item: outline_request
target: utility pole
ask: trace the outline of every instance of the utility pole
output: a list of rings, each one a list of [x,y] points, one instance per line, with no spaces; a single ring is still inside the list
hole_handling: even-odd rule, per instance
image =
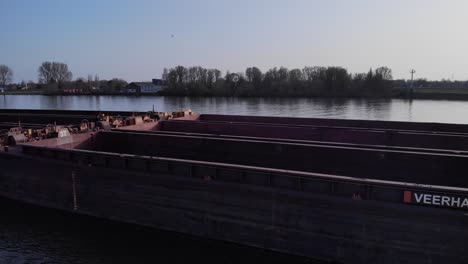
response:
[[[413,86],[414,78],[414,74],[417,72],[413,69],[412,68],[410,72],[411,74],[411,81],[410,90],[412,94],[414,90],[412,89],[414,89]]]

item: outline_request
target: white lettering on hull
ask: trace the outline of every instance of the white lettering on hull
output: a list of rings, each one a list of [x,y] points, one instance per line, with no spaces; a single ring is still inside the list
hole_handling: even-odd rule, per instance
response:
[[[453,196],[445,195],[423,193],[419,193],[408,191],[404,191],[404,203],[410,203],[430,205],[440,206],[447,207],[461,208],[468,209],[468,198],[464,197],[457,197]]]
[[[415,197],[417,203],[421,203],[423,196],[423,194],[420,194],[414,193]]]
[[[442,206],[450,206],[450,197],[446,196],[443,196],[442,199]]]

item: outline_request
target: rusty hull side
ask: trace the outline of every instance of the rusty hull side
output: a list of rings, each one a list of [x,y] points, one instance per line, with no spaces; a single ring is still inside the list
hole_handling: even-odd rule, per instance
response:
[[[26,145],[23,153],[0,153],[0,166],[7,169],[0,171],[0,195],[38,205],[110,219],[154,227],[214,239],[228,241],[295,254],[347,263],[463,263],[467,256],[465,239],[468,235],[468,221],[464,211],[407,205],[402,203],[404,190],[422,190],[438,193],[468,194],[466,189],[419,185],[300,172],[208,162],[98,152],[85,150]]]

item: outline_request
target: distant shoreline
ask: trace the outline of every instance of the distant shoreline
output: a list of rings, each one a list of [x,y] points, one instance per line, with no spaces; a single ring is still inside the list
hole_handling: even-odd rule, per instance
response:
[[[441,100],[459,100],[468,101],[468,90],[466,93],[448,92],[416,92],[411,96],[403,96],[399,95],[387,96],[358,96],[336,95],[310,96],[306,97],[302,96],[232,96],[236,98],[314,98],[319,99],[321,98],[325,99],[329,98],[346,99],[418,99]],[[187,96],[165,95],[161,95],[156,93],[146,94],[137,94],[115,93],[78,93],[74,94],[66,93],[54,93],[39,91],[6,91],[3,95],[32,95],[55,96],[112,96],[135,97],[155,96],[174,97],[193,97],[206,98],[227,97],[225,96],[217,96],[213,95],[207,96]]]

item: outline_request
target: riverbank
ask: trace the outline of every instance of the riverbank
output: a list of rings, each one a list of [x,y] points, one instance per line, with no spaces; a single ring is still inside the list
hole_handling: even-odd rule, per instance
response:
[[[443,89],[437,88],[419,88],[421,89],[416,89],[411,97],[411,98],[418,99],[432,99],[457,100],[468,100],[468,89],[453,89],[447,88]]]
[[[13,91],[9,90],[11,91],[6,91],[2,94],[7,95],[35,95],[56,96],[87,96],[94,95],[98,96],[103,95],[112,95],[131,96],[135,96],[135,94],[131,94],[118,92],[87,92],[75,93],[57,92],[53,92],[38,90],[21,90]],[[146,94],[149,95],[157,95],[154,93],[152,94]]]
[[[335,94],[331,95],[297,96],[230,96],[233,98],[291,98],[330,99],[410,99],[419,99],[442,100],[459,100],[468,101],[468,89],[439,89],[423,88],[415,90],[411,95],[405,95],[401,92],[397,92],[387,96],[355,96]],[[202,98],[221,98],[226,96],[217,95],[193,96],[162,95],[158,93],[134,94],[116,92],[110,93],[100,93],[92,92],[74,93],[52,92],[46,92],[38,90],[30,90],[28,91],[7,91],[2,94],[5,95],[32,95],[55,96],[110,96],[133,97],[145,97],[152,96],[177,97]]]

